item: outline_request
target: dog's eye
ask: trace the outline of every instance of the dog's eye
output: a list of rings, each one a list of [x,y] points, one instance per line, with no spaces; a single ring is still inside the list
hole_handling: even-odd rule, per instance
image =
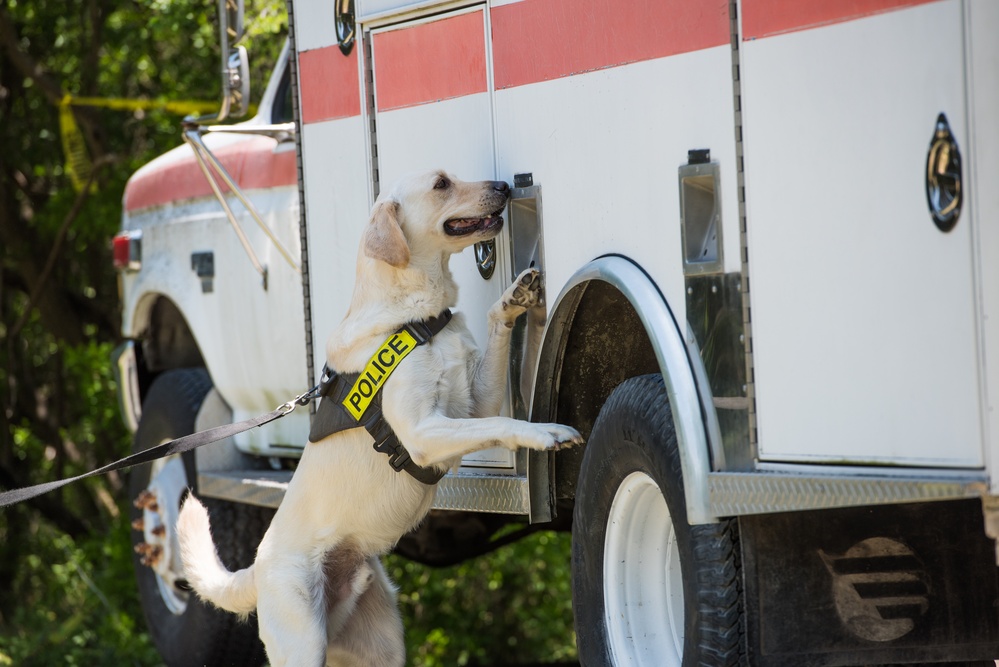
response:
[[[434,189],[439,190],[446,189],[450,184],[447,178],[441,177],[434,183]]]

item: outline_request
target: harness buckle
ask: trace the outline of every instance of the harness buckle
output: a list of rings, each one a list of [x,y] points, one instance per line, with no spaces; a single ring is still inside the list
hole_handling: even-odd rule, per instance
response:
[[[324,364],[320,378],[318,388],[319,395],[326,398],[330,392],[336,385],[336,381],[339,376],[337,372],[329,368],[328,364]]]
[[[424,320],[409,322],[402,327],[417,340],[417,345],[422,345],[431,339],[445,326],[449,323],[453,315],[450,309],[445,309],[442,313],[428,320]]]
[[[399,446],[395,450],[389,457],[390,466],[397,472],[402,471],[411,460],[409,453],[404,447]]]
[[[402,328],[410,333],[417,342],[418,345],[422,345],[432,338],[434,333],[426,323],[422,321],[408,323]]]
[[[382,437],[376,437],[373,448],[377,451],[388,456],[390,466],[397,472],[402,471],[411,460],[409,453],[390,429],[385,429],[389,432]]]

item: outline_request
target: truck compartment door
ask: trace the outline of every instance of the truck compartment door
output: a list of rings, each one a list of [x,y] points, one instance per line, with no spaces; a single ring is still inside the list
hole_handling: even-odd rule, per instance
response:
[[[399,177],[415,171],[442,169],[464,180],[491,180],[496,177],[490,75],[488,65],[487,20],[482,6],[472,9],[410,21],[375,30],[370,34],[374,87],[374,111],[377,130],[377,169],[380,188],[387,189]],[[487,280],[478,271],[472,247],[451,259],[451,270],[460,287],[458,310],[462,311],[481,348],[485,348],[487,312],[507,285],[507,270],[498,270]],[[466,456],[465,466],[514,468],[513,453],[502,448]]]
[[[961,1],[875,0],[860,2],[790,3],[778,0],[742,0],[740,5],[747,230],[759,455],[765,461],[976,467],[983,466],[972,220],[968,196],[952,225],[936,223],[930,209],[934,196],[944,209],[952,198],[958,150],[966,157],[972,151],[967,130],[963,7]],[[936,157],[943,169],[928,177],[928,156],[942,120],[953,143]],[[927,195],[927,181],[937,181],[938,193]]]

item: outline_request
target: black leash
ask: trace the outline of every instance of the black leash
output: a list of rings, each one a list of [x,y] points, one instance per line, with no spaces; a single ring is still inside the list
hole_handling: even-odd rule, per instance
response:
[[[236,423],[224,425],[189,435],[161,444],[131,455],[92,471],[73,477],[7,491],[0,493],[0,509],[44,494],[79,480],[153,461],[170,455],[181,454],[276,420],[292,412],[296,407],[306,405],[319,396],[319,384],[312,389],[268,413]]]
[[[363,411],[363,416],[351,417],[342,404],[348,386],[337,382],[341,377],[324,367],[323,379],[320,384],[270,412],[238,423],[224,425],[182,437],[131,455],[92,471],[73,477],[7,491],[0,492],[0,508],[28,500],[83,479],[149,462],[172,455],[181,454],[276,420],[292,412],[296,407],[306,405],[320,396],[329,397],[334,387],[344,386],[336,403],[326,400],[321,401],[309,440],[315,442],[332,433],[351,428],[365,427],[374,439],[374,449],[389,456],[390,465],[398,472],[403,470],[425,484],[435,485],[448,472],[419,467],[411,458],[382,415],[380,395],[375,388],[372,404]],[[405,331],[412,337],[416,345],[424,345],[445,327],[451,319],[453,313],[447,309],[431,319],[407,323],[398,333]]]

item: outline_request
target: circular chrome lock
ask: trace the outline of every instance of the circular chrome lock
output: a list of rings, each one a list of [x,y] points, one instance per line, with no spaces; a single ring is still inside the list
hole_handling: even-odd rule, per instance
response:
[[[962,186],[962,168],[960,152],[945,115],[941,113],[937,119],[926,162],[926,192],[929,209],[934,222],[941,231],[948,232],[957,224],[963,199]]]

